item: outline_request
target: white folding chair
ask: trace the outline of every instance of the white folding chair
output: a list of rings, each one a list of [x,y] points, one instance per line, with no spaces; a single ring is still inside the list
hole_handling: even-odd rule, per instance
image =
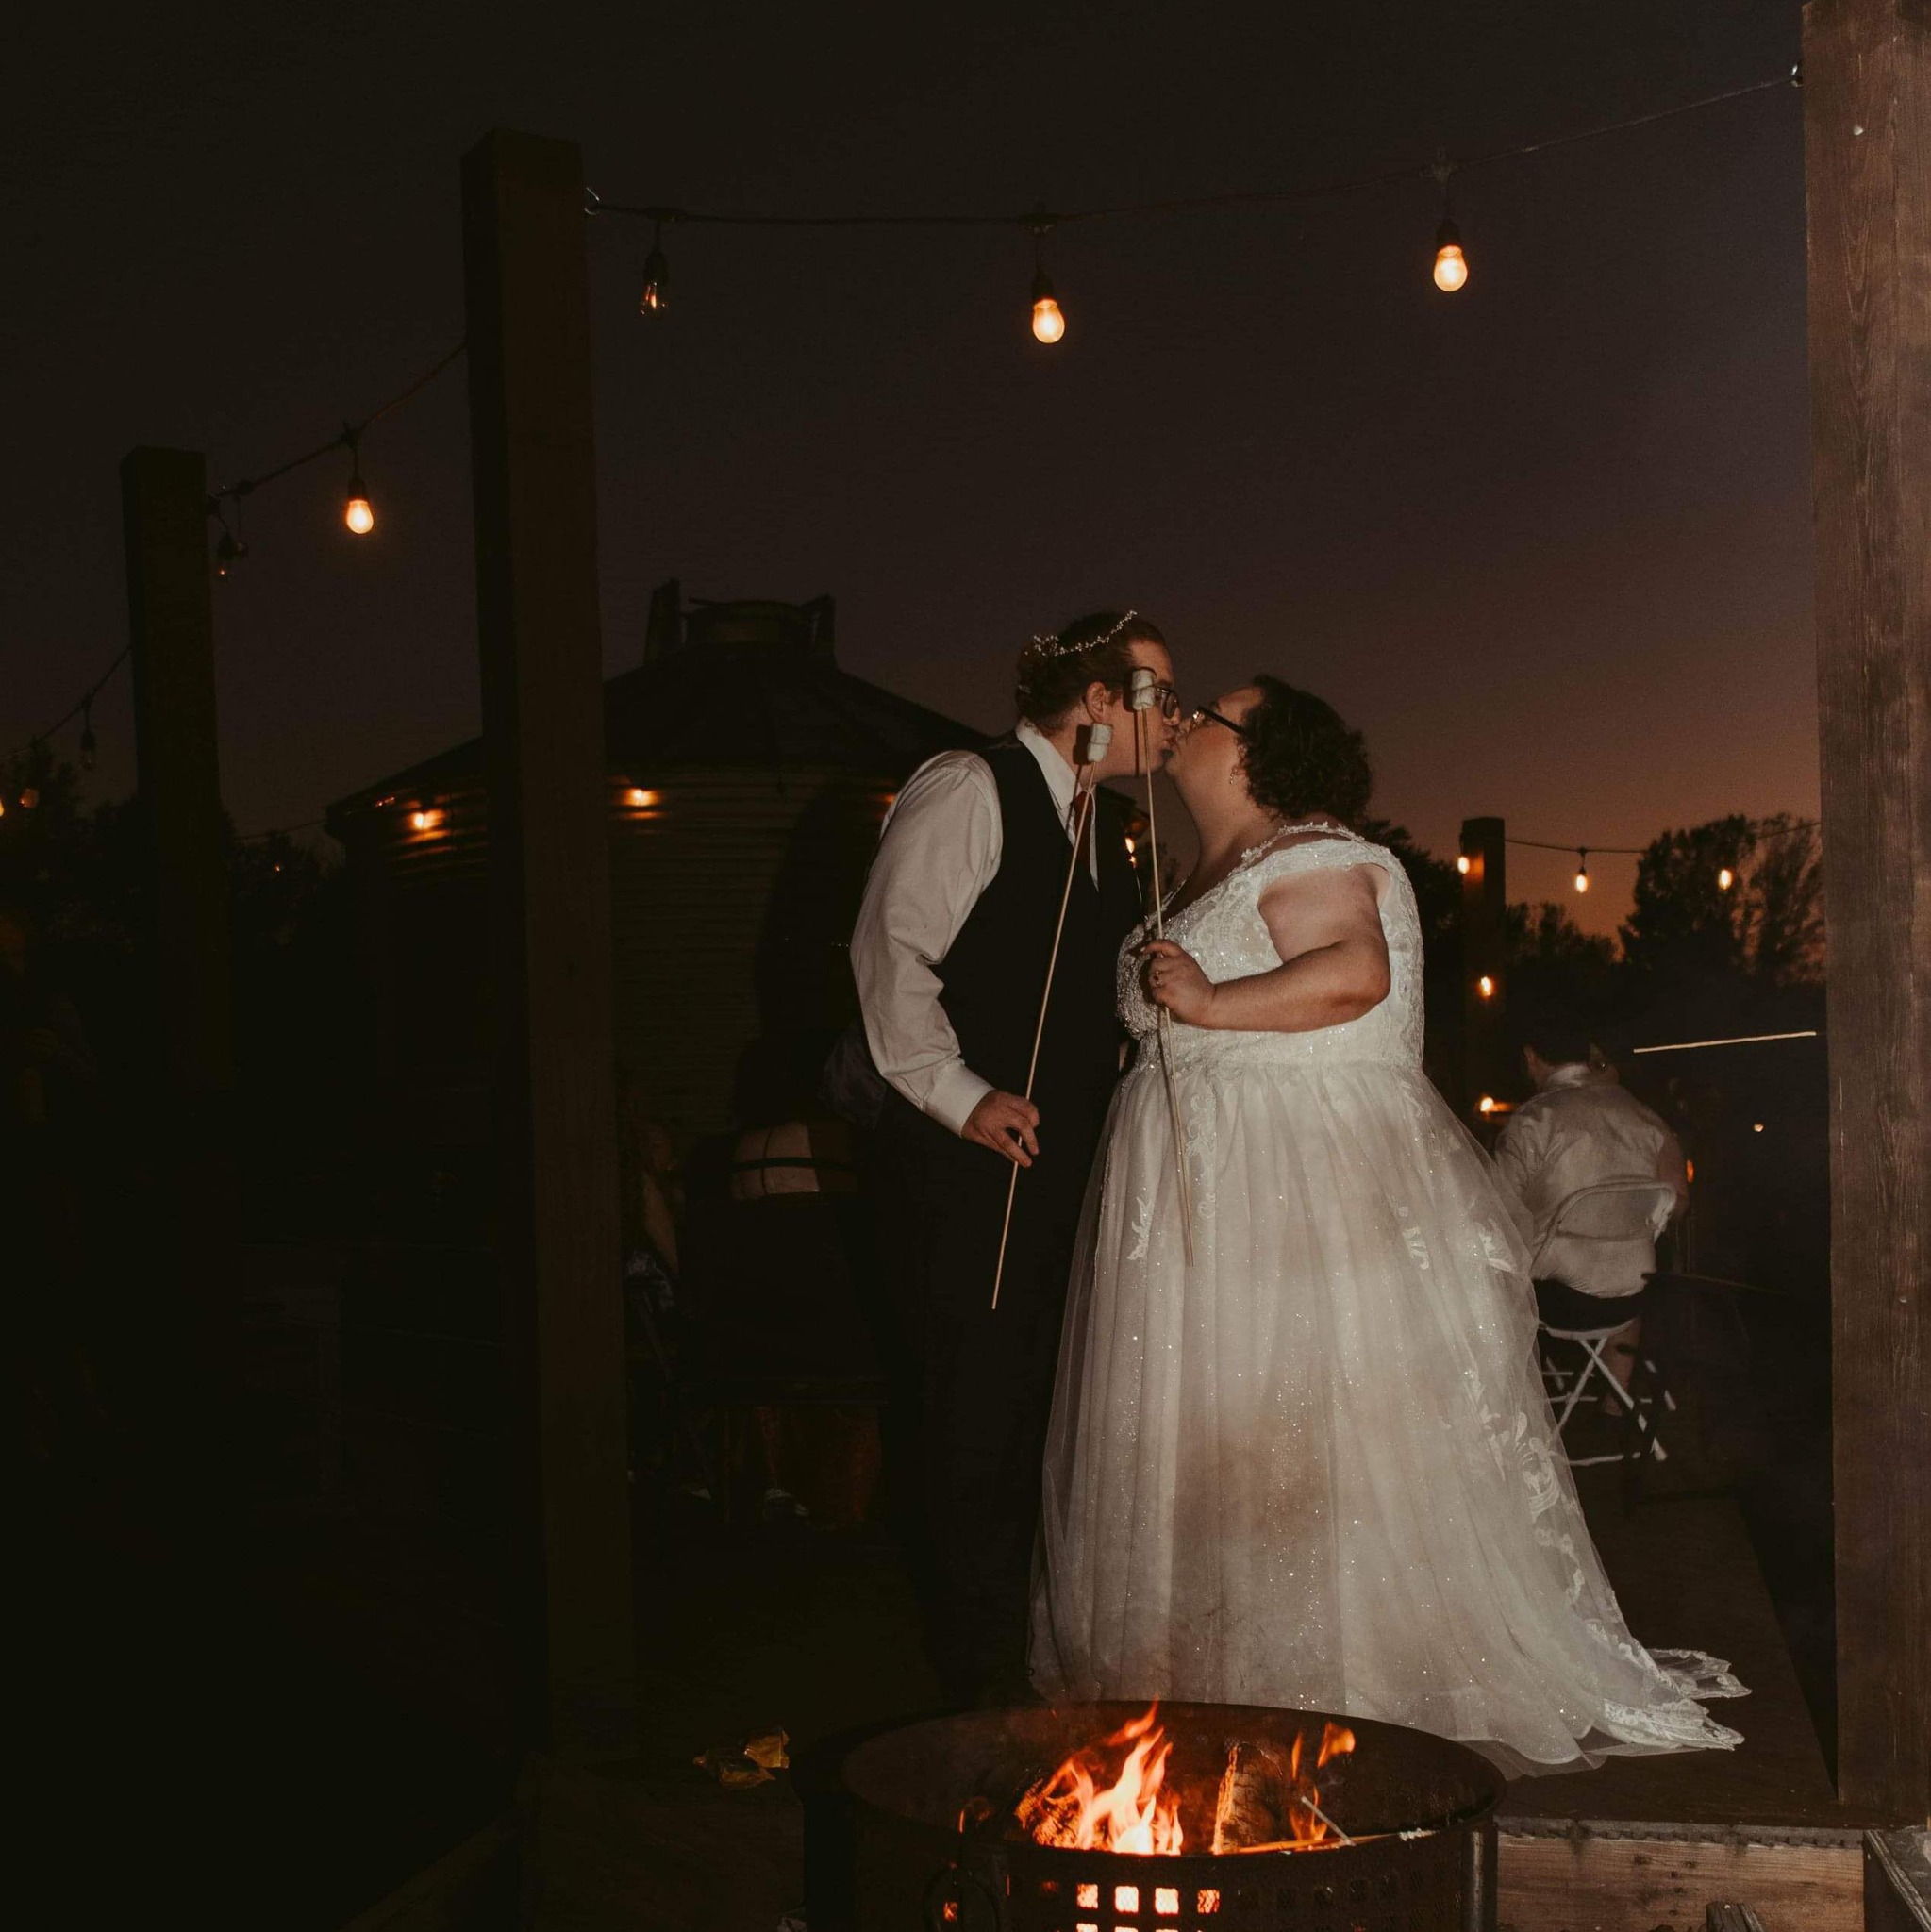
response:
[[[1675,1208],[1675,1191],[1665,1182],[1634,1178],[1603,1182],[1576,1190],[1561,1202],[1532,1257],[1530,1271],[1538,1285],[1540,1334],[1573,1345],[1582,1354],[1579,1367],[1571,1368],[1556,1361],[1545,1345],[1540,1352],[1543,1378],[1557,1407],[1556,1427],[1567,1456],[1566,1429],[1580,1405],[1602,1399],[1589,1392],[1597,1376],[1621,1404],[1643,1441],[1634,1454],[1666,1461],[1667,1452],[1646,1409],[1655,1406],[1624,1384],[1606,1357],[1607,1345],[1627,1324],[1640,1314],[1655,1264],[1655,1246]],[[1625,1295],[1585,1295],[1549,1274],[1557,1245],[1586,1244],[1593,1258],[1611,1267],[1625,1257],[1627,1278],[1637,1285]],[[1640,1364],[1656,1381],[1664,1408],[1676,1407],[1653,1359],[1645,1355]],[[1621,1454],[1567,1457],[1574,1468],[1624,1460]]]

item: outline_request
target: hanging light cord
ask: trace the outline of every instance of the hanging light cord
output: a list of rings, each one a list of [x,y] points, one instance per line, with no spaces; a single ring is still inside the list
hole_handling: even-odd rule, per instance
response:
[[[1505,836],[1505,844],[1539,850],[1570,853],[1606,854],[1640,857],[1649,851],[1650,847],[1623,847],[1578,841],[1543,841]],[[1821,822],[1813,819],[1801,821],[1759,834],[1759,839],[1770,839],[1791,835],[1803,830],[1816,828]]]
[[[9,761],[28,752],[50,738],[74,719],[89,710],[94,699],[130,655],[132,647],[131,642],[124,646],[89,688],[57,719],[42,731],[0,755],[0,760]]]
[[[332,439],[256,476],[219,486],[207,498],[208,514],[220,520],[223,502],[238,502],[254,491],[338,449],[353,450],[364,431],[424,391],[462,355],[467,345],[465,340],[458,341],[424,373],[357,423],[348,424]],[[8,760],[33,749],[88,709],[98,693],[131,653],[130,645],[125,645],[96,680],[46,729],[0,756]]]
[[[208,514],[218,517],[223,501],[237,501],[256,491],[341,448],[354,451],[359,439],[371,426],[424,390],[464,353],[467,339],[458,341],[434,365],[358,422],[345,424],[341,431],[328,441],[254,477],[219,486],[208,496]]]
[[[1790,73],[1633,117],[1520,144],[1477,151],[1454,160],[1395,165],[1366,174],[1280,189],[1240,191],[1092,207],[1048,214],[1039,208],[1014,212],[774,214],[763,212],[704,210],[612,201],[586,190],[586,212],[645,219],[660,225],[680,224],[775,228],[891,227],[1004,227],[1028,230],[1087,222],[1203,211],[1224,208],[1274,206],[1329,197],[1420,178],[1437,179],[1443,164],[1456,173],[1638,128],[1744,98],[1802,83],[1799,69]]]

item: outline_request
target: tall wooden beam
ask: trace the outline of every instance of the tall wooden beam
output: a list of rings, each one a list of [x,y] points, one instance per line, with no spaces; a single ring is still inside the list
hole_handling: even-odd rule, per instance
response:
[[[196,452],[138,447],[121,464],[140,807],[146,839],[157,1045],[172,1105],[199,1110],[221,1104],[232,1082],[228,878],[223,852],[205,458]]]
[[[1804,12],[1804,79],[1820,696],[1830,1042],[1839,1790],[1846,1799],[1919,1822],[1931,1812],[1931,1362],[1924,1335],[1931,1281],[1931,0],[1810,0]]]
[[[529,1670],[525,1708],[529,1740],[579,1758],[627,1749],[634,1732],[634,1654],[614,1079],[614,1052],[591,354],[581,160],[573,144],[496,129],[465,157],[462,169],[468,344],[496,1018],[499,1039],[500,1241],[511,1377],[522,1418],[514,1460],[524,1537],[521,1631]]]
[[[144,841],[146,1039],[153,1048],[148,1078],[159,1224],[149,1230],[158,1276],[182,1324],[179,1337],[197,1385],[173,1405],[180,1444],[198,1464],[191,1483],[213,1486],[203,1503],[232,1493],[237,1450],[231,1428],[240,1330],[232,1262],[236,1217],[230,1108],[233,1079],[229,892],[220,790],[205,458],[198,452],[146,447],[128,452],[121,472],[140,814]]]
[[[1462,863],[1462,933],[1464,1111],[1475,1110],[1484,1094],[1500,1098],[1510,1082],[1506,926],[1507,892],[1505,821],[1497,817],[1478,817],[1463,821],[1457,863]]]

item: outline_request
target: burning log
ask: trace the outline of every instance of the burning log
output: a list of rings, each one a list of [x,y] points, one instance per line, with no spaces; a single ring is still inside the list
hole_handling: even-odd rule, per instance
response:
[[[1135,1855],[1179,1855],[1184,1843],[1177,1791],[1162,1790],[1173,1745],[1157,1724],[1157,1704],[1105,1740],[1104,1747],[1131,1745],[1117,1778],[1102,1790],[1087,1760],[1090,1750],[1073,1753],[1051,1775],[1033,1786],[1021,1800],[1016,1814],[1020,1826],[1039,1844]]]
[[[1319,1785],[1303,1771],[1304,1737],[1298,1732],[1286,1751],[1266,1741],[1233,1744],[1217,1795],[1211,1846],[1215,1854],[1301,1849],[1353,1842],[1322,1807]],[[1352,1753],[1357,1746],[1353,1730],[1325,1722],[1311,1770],[1322,1770],[1333,1759]]]
[[[1157,1720],[1157,1704],[1105,1740],[1074,1750],[1054,1771],[1032,1781],[1008,1814],[1024,1835],[1040,1846],[1144,1856],[1177,1856],[1206,1836],[1213,1855],[1347,1845],[1354,1841],[1323,1807],[1313,1773],[1357,1748],[1353,1730],[1325,1722],[1319,1746],[1309,1751],[1301,1733],[1286,1748],[1265,1741],[1234,1742],[1211,1799],[1209,1832],[1207,1790],[1189,1790],[1169,1776],[1174,1744]],[[961,1831],[986,1821],[993,1807],[973,1803],[960,1815]],[[1108,1774],[1109,1753],[1125,1748],[1117,1774]],[[1190,1834],[1182,1811],[1195,1820]]]

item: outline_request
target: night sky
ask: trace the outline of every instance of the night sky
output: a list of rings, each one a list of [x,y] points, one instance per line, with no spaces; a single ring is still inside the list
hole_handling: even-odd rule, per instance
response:
[[[1446,853],[1463,815],[1499,811],[1520,836],[1638,846],[1669,823],[1816,806],[1800,102],[1784,90],[1469,175],[1455,184],[1472,280],[1450,299],[1427,280],[1437,196],[1425,180],[1295,208],[1091,225],[1048,242],[1069,332],[1051,351],[1027,333],[1030,242],[1009,233],[672,231],[673,307],[650,323],[635,313],[646,229],[611,219],[591,226],[607,666],[637,661],[650,588],[674,575],[693,596],[837,596],[843,665],[983,726],[1004,724],[1012,655],[1027,634],[1090,607],[1134,604],[1166,626],[1190,696],[1273,669],[1327,695],[1370,736],[1381,809]],[[341,5],[103,17],[42,8],[15,25],[4,186],[10,250],[0,750],[42,727],[119,649],[125,634],[116,462],[141,441],[205,448],[217,480],[269,468],[397,391],[461,335],[458,157],[491,124],[576,139],[592,186],[612,199],[783,211],[1027,208],[1293,184],[1583,128],[1787,72],[1798,50],[1795,4],[1399,5],[1204,7],[846,8]],[[346,459],[320,463],[248,505],[246,575],[216,587],[225,796],[242,830],[316,820],[330,800],[478,728],[464,390],[459,369],[370,435],[363,464],[380,523],[358,543],[339,521]],[[1573,858],[1515,853],[1514,896],[1561,896],[1599,927],[1624,910],[1633,861],[1601,858],[1587,903],[1567,891]],[[133,784],[125,674],[98,705],[101,797]]]

